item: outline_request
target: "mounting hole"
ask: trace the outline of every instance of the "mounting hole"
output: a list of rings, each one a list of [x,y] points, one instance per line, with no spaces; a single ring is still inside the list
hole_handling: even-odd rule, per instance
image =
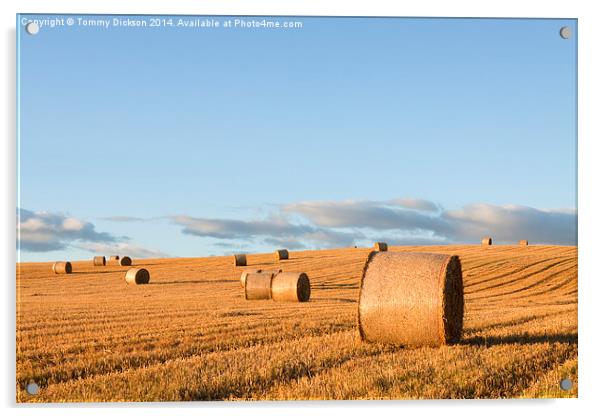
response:
[[[560,36],[564,39],[568,39],[570,38],[572,34],[571,32],[571,28],[567,26],[562,26],[559,32]]]
[[[27,393],[31,395],[35,395],[38,394],[39,390],[39,386],[36,383],[32,382],[32,383],[27,384],[26,389]]]
[[[565,391],[568,391],[572,389],[573,385],[572,381],[569,379],[564,379],[560,381],[560,388]]]
[[[39,32],[40,28],[37,22],[30,22],[26,24],[25,29],[27,33],[31,35],[35,35]]]

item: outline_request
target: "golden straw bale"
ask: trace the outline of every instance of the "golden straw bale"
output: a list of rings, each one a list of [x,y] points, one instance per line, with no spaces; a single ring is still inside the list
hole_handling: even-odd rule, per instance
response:
[[[72,266],[70,262],[55,262],[52,267],[53,273],[58,274],[68,274],[72,273]]]
[[[247,258],[245,254],[235,254],[234,256],[235,262],[235,266],[246,266],[247,264]]]
[[[463,323],[464,305],[462,270],[458,256],[427,253],[391,253],[371,252],[364,267],[360,288],[358,315],[358,323],[361,339],[365,341],[407,346],[438,346],[457,342],[461,336]]]
[[[289,258],[289,254],[288,250],[284,249],[279,249],[281,250],[276,250],[275,255],[276,253],[276,259],[279,260],[288,260]]]
[[[523,240],[525,239],[519,241],[519,246],[528,246],[529,242],[528,244],[528,240]]]
[[[126,272],[125,278],[126,284],[137,284],[135,285],[144,284],[148,284],[150,280],[150,274],[147,269],[141,268],[131,268]]]
[[[492,244],[492,237],[487,236],[482,239],[481,244],[484,246],[491,246]]]
[[[388,251],[388,247],[387,243],[383,242],[376,242],[374,245],[374,250],[377,251],[384,252]]]
[[[96,256],[93,258],[93,262],[94,266],[105,266],[106,264],[106,258],[103,256]]]
[[[272,280],[271,293],[273,301],[305,302],[309,300],[311,292],[310,282],[306,273],[286,272],[276,274]]]
[[[119,265],[124,266],[131,266],[132,264],[132,260],[131,258],[127,256],[124,256],[119,259]]]
[[[248,273],[245,280],[245,300],[265,300],[271,298],[271,282],[274,275],[273,273]]]

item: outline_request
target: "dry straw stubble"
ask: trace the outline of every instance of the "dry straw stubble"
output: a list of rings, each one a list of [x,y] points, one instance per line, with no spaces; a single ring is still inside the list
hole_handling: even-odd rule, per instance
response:
[[[125,278],[126,284],[137,284],[135,285],[144,284],[148,284],[150,280],[150,274],[147,269],[141,268],[131,268],[126,272]]]
[[[307,302],[310,298],[311,292],[310,282],[306,273],[286,272],[284,273],[278,273],[273,277],[271,285],[271,296],[274,301]]]
[[[106,260],[105,256],[96,256],[93,258],[93,262],[94,266],[105,266],[106,264]]]
[[[72,273],[72,266],[70,262],[55,262],[52,267],[53,273],[58,274],[68,274]]]
[[[245,300],[266,300],[271,298],[271,285],[274,274],[270,272],[264,272],[260,273],[248,273],[245,280]]]
[[[423,253],[390,253],[372,252],[366,262],[361,280],[358,314],[358,323],[361,339],[365,341],[415,347],[422,346],[438,346],[457,342],[461,335],[463,323],[464,301],[461,263],[458,257],[443,254]]]

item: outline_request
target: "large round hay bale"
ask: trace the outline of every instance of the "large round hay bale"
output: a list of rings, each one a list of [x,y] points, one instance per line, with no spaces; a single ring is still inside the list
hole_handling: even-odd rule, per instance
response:
[[[120,256],[116,255],[112,256],[110,256],[109,259],[109,261],[118,261],[120,258]]]
[[[132,264],[132,259],[128,256],[124,256],[119,259],[119,265],[124,266],[131,266]]]
[[[95,256],[93,260],[94,267],[95,266],[105,266],[106,264],[106,260],[105,256]]]
[[[68,274],[72,273],[72,266],[70,262],[55,262],[52,267],[53,272],[56,274]]]
[[[247,264],[247,259],[245,254],[236,254],[234,255],[235,261],[235,266],[246,266]]]
[[[248,273],[245,280],[245,300],[266,300],[271,298],[271,284],[273,276],[273,273]]]
[[[484,246],[491,246],[492,244],[492,237],[487,237],[489,236],[482,238],[481,244]]]
[[[273,301],[305,302],[309,300],[311,292],[310,282],[306,273],[286,272],[276,274],[272,280],[271,292]]]
[[[388,251],[388,247],[387,243],[383,242],[375,242],[374,246],[374,250],[377,251],[384,252]]]
[[[289,253],[287,249],[279,249],[281,250],[276,250],[275,255],[276,253],[276,259],[279,260],[288,260],[289,258]]]
[[[461,263],[458,257],[441,254],[423,253],[388,253],[372,252],[369,256],[364,268],[361,280],[359,300],[358,323],[361,339],[367,341],[406,346],[438,346],[456,342],[460,339],[463,325],[464,301]]]
[[[126,284],[148,284],[150,280],[150,274],[147,269],[141,268],[130,268],[126,273],[125,278]]]
[[[528,246],[528,240],[523,240],[525,239],[519,241],[519,246]]]
[[[242,272],[241,275],[240,279],[241,287],[244,288],[245,286],[246,278],[248,274],[253,273],[271,273],[274,275],[278,273],[282,272],[282,269],[274,270],[268,270],[257,269],[253,270],[247,270]]]
[[[246,270],[241,273],[240,280],[241,287],[244,288],[245,286],[246,278],[248,274],[253,273],[261,273],[262,271],[262,269],[256,269],[254,270]]]

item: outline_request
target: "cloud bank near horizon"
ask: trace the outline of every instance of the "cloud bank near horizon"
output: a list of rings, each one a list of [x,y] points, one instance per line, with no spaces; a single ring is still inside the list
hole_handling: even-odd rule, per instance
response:
[[[485,235],[491,235],[498,243],[514,243],[521,238],[537,244],[577,245],[577,209],[539,209],[518,205],[498,205],[482,203],[468,204],[458,209],[448,210],[434,202],[415,198],[400,198],[383,201],[358,200],[338,201],[305,201],[277,206],[276,211],[269,216],[250,219],[209,218],[186,215],[167,216],[162,219],[180,228],[181,234],[207,239],[224,252],[232,252],[235,247],[287,247],[291,249],[309,249],[347,247],[382,239],[393,245],[422,245],[476,243]],[[38,252],[60,250],[72,247],[94,252],[126,252],[137,257],[167,257],[165,252],[128,243],[129,237],[117,237],[105,232],[96,231],[94,224],[60,213],[38,212],[19,209],[20,246],[23,251]],[[111,216],[102,219],[122,223],[158,220],[124,216]]]

